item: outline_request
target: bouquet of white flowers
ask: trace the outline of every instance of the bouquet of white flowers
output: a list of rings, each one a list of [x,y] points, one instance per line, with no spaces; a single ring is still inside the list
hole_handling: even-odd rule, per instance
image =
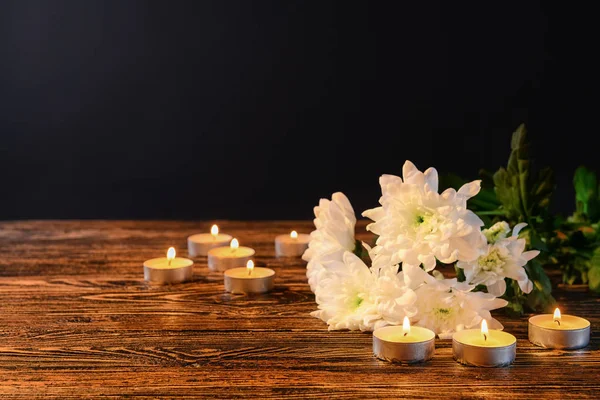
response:
[[[467,208],[467,200],[480,192],[480,180],[467,183],[458,190],[450,189],[438,193],[438,172],[432,167],[421,173],[409,160],[403,166],[403,177],[384,175],[380,178],[382,193],[379,207],[365,211],[362,215],[372,220],[366,229],[377,235],[376,245],[372,248],[362,242],[371,260],[369,265],[355,254],[355,213],[347,197],[341,193],[334,193],[331,200],[323,199],[314,210],[316,230],[311,233],[311,242],[303,257],[307,262],[307,275],[311,290],[315,293],[318,310],[311,314],[327,323],[330,330],[344,329],[370,331],[386,325],[399,325],[407,315],[413,323],[431,329],[441,338],[448,338],[456,331],[477,326],[486,318],[491,328],[501,329],[502,325],[491,317],[490,311],[507,305],[507,301],[500,298],[506,290],[506,280],[515,280],[523,293],[529,293],[533,287],[524,268],[527,262],[538,255],[539,251],[525,251],[526,240],[517,236],[526,224],[517,224],[511,232],[508,222],[499,222],[487,229],[483,229],[484,223],[476,214]],[[463,272],[465,280],[447,279],[436,269],[438,263],[453,264]]]

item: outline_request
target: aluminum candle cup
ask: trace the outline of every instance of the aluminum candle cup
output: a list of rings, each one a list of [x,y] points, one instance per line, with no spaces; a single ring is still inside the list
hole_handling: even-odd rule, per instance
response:
[[[546,314],[533,316],[529,320],[529,339],[531,343],[545,348],[564,349],[577,349],[586,347],[589,343],[591,332],[590,322],[586,319],[570,315],[560,315],[560,311],[556,309],[555,314]]]
[[[232,238],[230,235],[219,233],[218,226],[214,224],[211,229],[211,233],[196,234],[189,236],[187,240],[189,256],[193,257],[200,256],[207,256],[208,252],[213,248],[228,246]]]
[[[310,235],[306,234],[299,234],[295,231],[293,231],[288,235],[280,235],[275,238],[275,252],[277,257],[301,257],[307,248],[310,241]]]
[[[462,364],[480,367],[500,367],[507,366],[513,363],[516,355],[516,338],[509,333],[497,330],[491,330],[484,335],[480,329],[471,329],[457,332],[453,336],[453,356],[456,361]]]
[[[166,257],[150,259],[143,263],[144,275],[144,279],[149,282],[157,284],[173,284],[191,280],[193,276],[193,261],[186,258],[175,257],[175,248],[170,248]]]
[[[271,269],[258,267],[255,268],[252,260],[248,260],[247,267],[230,269],[224,272],[224,285],[226,291],[235,294],[264,293],[269,291],[273,288],[275,272]]]
[[[211,271],[225,271],[229,269],[240,267],[244,267],[249,260],[253,257],[255,253],[254,249],[247,247],[240,247],[237,239],[233,239],[229,247],[220,247],[209,250],[208,255],[208,266]]]
[[[432,358],[435,350],[435,333],[428,329],[420,327],[410,327],[410,331],[407,333],[405,328],[400,326],[388,326],[373,331],[373,352],[376,357],[383,360],[392,362],[409,364],[423,362]]]

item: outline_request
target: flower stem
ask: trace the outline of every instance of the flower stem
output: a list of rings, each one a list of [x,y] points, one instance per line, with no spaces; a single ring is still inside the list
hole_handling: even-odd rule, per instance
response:
[[[506,215],[506,212],[503,210],[492,210],[490,211],[476,211],[476,214],[481,215],[502,215],[502,216]]]

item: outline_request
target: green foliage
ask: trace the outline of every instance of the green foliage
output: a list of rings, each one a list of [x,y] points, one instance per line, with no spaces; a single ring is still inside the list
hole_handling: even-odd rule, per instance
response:
[[[512,135],[510,156],[507,165],[494,173],[481,171],[482,189],[478,195],[469,200],[469,208],[475,212],[488,227],[500,220],[505,220],[512,226],[524,221],[529,225],[520,235],[527,240],[529,248],[537,249],[542,252],[537,258],[529,262],[525,268],[529,278],[533,284],[533,290],[528,294],[523,293],[516,281],[506,278],[507,288],[503,298],[509,301],[505,311],[512,316],[521,316],[527,309],[537,312],[548,310],[555,302],[551,294],[552,286],[543,266],[549,258],[547,241],[554,236],[554,219],[550,217],[549,207],[554,185],[553,174],[550,169],[535,170],[532,164],[525,126],[521,125]],[[457,177],[453,176],[442,182],[448,185],[457,188],[466,182]],[[459,275],[459,279],[464,279],[464,275]]]
[[[600,210],[600,200],[598,194],[598,182],[595,173],[582,166],[576,170],[573,182],[576,195],[576,210],[574,214],[571,218],[571,222],[598,221]]]
[[[560,220],[557,224],[556,235],[549,241],[553,256],[550,262],[561,268],[563,284],[587,284],[591,291],[600,293],[600,233],[599,229],[600,217],[600,201],[598,180],[595,173],[583,167],[579,167],[575,173],[573,181],[575,192],[575,213],[565,220]]]
[[[554,307],[555,301],[551,295],[552,287],[551,281],[545,272],[542,265],[538,259],[532,259],[525,267],[527,273],[529,278],[533,284],[533,289],[527,296],[526,304],[530,309],[542,312],[547,311]]]
[[[527,222],[528,228],[520,235],[527,239],[530,248],[536,249],[542,252],[537,258],[529,262],[525,268],[529,278],[533,284],[533,290],[528,294],[524,294],[515,281],[507,280],[507,291],[503,297],[508,301],[507,311],[509,315],[521,315],[526,308],[538,312],[546,310],[556,302],[551,294],[552,290],[552,285],[542,266],[547,260],[548,254],[547,239],[553,236],[553,228],[549,210],[550,201],[555,186],[552,171],[547,168],[537,171],[533,168],[530,153],[530,146],[527,140],[527,132],[524,125],[520,125],[512,135],[510,156],[506,168],[502,167],[493,174],[483,172],[484,181],[491,176],[496,197],[499,205],[496,209],[490,208],[477,213],[481,216],[496,215],[507,221],[512,226],[520,222]]]
[[[367,249],[363,246],[363,244],[360,240],[356,240],[354,249],[353,253],[358,257],[362,259],[363,261],[368,262],[370,259]]]
[[[507,279],[507,289],[504,297],[509,303],[506,309],[507,313],[514,316],[520,315],[527,309],[535,311],[547,311],[553,306],[554,300],[551,294],[552,284],[544,270],[550,268],[561,268],[563,284],[586,284],[592,292],[600,293],[600,184],[595,173],[581,166],[577,169],[574,176],[573,183],[575,190],[575,213],[566,219],[550,212],[549,207],[554,187],[553,172],[547,168],[537,171],[533,167],[525,126],[521,125],[512,135],[510,156],[507,165],[494,173],[481,171],[482,189],[478,195],[469,200],[469,208],[479,215],[487,227],[500,220],[505,220],[512,226],[520,222],[526,222],[529,226],[519,235],[527,240],[528,247],[540,250],[540,255],[526,265],[525,269],[534,286],[532,293],[524,294],[515,281]],[[440,182],[456,189],[463,185],[466,181],[456,176],[448,176]],[[464,279],[464,275],[459,274],[459,279]]]
[[[548,209],[554,188],[553,172],[549,168],[545,168],[537,173],[532,169],[529,151],[530,146],[526,139],[526,129],[522,123],[513,134],[511,142],[511,153],[506,168],[500,168],[493,176],[493,180],[497,197],[501,204],[501,209],[505,212],[505,216],[511,223],[526,222],[532,230],[534,235],[532,239],[535,243],[535,247],[545,249],[543,242],[537,233],[538,227],[546,221],[546,217],[549,213]]]
[[[600,293],[600,248],[596,248],[593,256],[590,263],[589,269],[587,272],[588,283],[590,290]]]
[[[455,270],[457,279],[459,282],[464,282],[466,279],[464,272],[464,270],[455,266]]]
[[[511,317],[516,318],[520,317],[524,311],[524,307],[523,305],[527,302],[527,298],[518,285],[517,281],[507,280],[507,287],[506,292],[503,298],[507,300],[508,304],[505,308],[505,312]]]

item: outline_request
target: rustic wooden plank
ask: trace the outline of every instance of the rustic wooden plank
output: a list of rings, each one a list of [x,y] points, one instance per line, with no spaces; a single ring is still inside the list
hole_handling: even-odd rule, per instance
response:
[[[257,248],[257,263],[277,270],[276,290],[268,294],[247,296],[224,294],[221,274],[208,271],[205,259],[196,258],[195,280],[181,285],[158,287],[143,283],[141,263],[174,244],[185,255],[185,237],[198,231],[207,231],[212,222],[142,221],[27,221],[0,223],[0,398],[30,398],[42,395],[57,398],[84,398],[133,396],[179,398],[202,396],[221,398],[248,396],[260,398],[360,398],[490,398],[596,398],[600,392],[600,334],[600,300],[581,291],[562,288],[555,293],[564,311],[584,316],[592,321],[592,339],[590,347],[576,351],[543,350],[527,342],[527,317],[512,321],[498,314],[507,329],[519,338],[516,364],[506,369],[486,369],[463,367],[452,360],[450,341],[437,341],[434,359],[420,366],[399,366],[380,361],[371,356],[371,334],[356,332],[328,332],[325,325],[308,314],[315,309],[314,298],[306,283],[304,262],[296,259],[274,259],[273,237],[294,229],[308,233],[313,225],[305,221],[249,222],[218,221],[222,229],[237,236],[242,243]],[[360,239],[369,240],[369,235],[363,232]]]

